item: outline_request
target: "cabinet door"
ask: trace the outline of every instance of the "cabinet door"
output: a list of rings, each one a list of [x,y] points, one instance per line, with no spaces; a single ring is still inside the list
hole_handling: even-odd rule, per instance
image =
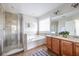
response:
[[[73,54],[73,43],[69,41],[66,41],[62,40],[61,43],[61,55],[72,56]]]
[[[47,48],[51,49],[51,43],[52,45],[51,38],[52,37],[46,37],[47,44]]]
[[[75,46],[75,52],[76,56],[79,56],[79,43],[76,43]]]
[[[53,38],[52,39],[52,51],[58,55],[60,55],[60,44],[59,41],[60,43],[59,39]]]

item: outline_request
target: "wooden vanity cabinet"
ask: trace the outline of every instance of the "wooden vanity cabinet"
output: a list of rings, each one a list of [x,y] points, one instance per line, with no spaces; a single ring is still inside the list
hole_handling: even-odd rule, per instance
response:
[[[75,55],[78,56],[79,56],[79,43],[75,43],[75,48],[74,46],[75,50]]]
[[[51,52],[56,54],[57,55],[71,56],[79,56],[79,42],[71,41],[64,38],[65,39],[57,37],[53,37],[47,36],[46,39],[47,44],[46,42],[46,44],[48,49],[52,51]]]
[[[64,40],[61,40],[61,55],[69,56],[73,56],[73,42]]]
[[[46,37],[46,40],[47,44],[46,42],[47,48],[51,50],[52,48],[51,44],[52,46],[52,41],[51,37]]]
[[[52,38],[52,52],[53,52],[58,55],[60,55],[60,40],[56,38]]]

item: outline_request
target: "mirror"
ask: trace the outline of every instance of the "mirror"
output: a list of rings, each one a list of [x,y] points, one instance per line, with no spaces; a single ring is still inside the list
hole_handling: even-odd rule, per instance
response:
[[[79,36],[79,12],[73,12],[73,13],[69,15],[70,14],[62,15],[57,16],[57,18],[55,17],[56,18],[52,18],[51,23],[51,32],[55,32],[53,33],[58,34],[60,32],[64,31],[68,31],[70,36]]]

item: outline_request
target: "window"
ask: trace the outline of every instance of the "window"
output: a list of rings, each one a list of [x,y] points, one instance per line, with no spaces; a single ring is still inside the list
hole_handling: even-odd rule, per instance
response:
[[[39,31],[42,32],[46,32],[50,31],[50,18],[45,18],[47,19],[43,19],[39,21]]]
[[[76,35],[79,36],[79,20],[75,20],[75,24],[76,28],[75,26],[76,30]]]

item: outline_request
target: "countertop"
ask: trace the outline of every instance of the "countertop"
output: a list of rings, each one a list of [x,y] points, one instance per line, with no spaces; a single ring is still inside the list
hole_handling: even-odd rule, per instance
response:
[[[79,43],[79,38],[75,38],[71,37],[65,38],[61,36],[51,35],[47,35],[45,36],[56,38],[66,40],[70,41],[77,42]]]

